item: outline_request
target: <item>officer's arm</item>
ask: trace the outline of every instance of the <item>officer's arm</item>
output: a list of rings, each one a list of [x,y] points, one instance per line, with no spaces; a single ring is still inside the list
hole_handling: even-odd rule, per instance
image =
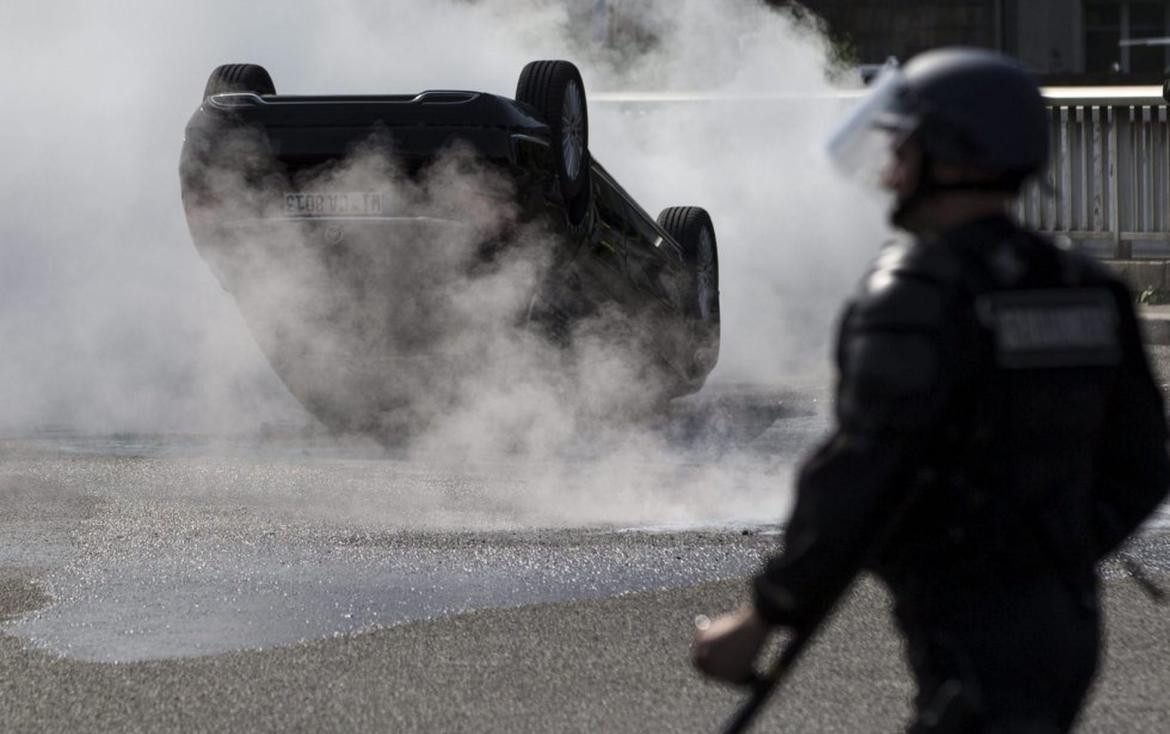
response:
[[[844,318],[838,352],[837,428],[798,472],[796,506],[787,528],[784,551],[769,560],[754,582],[755,609],[771,624],[797,626],[815,619],[829,607],[859,571],[904,504],[911,475],[919,468],[924,449],[951,395],[949,368],[955,352],[940,288],[934,283],[903,277],[873,282]]]
[[[1097,557],[1101,558],[1117,548],[1165,499],[1170,481],[1170,464],[1167,460],[1167,431],[1162,398],[1153,377],[1140,339],[1137,322],[1127,293],[1123,292],[1118,296],[1123,350],[1123,364],[1111,397],[1101,441],[1098,476],[1094,489],[1094,537]]]

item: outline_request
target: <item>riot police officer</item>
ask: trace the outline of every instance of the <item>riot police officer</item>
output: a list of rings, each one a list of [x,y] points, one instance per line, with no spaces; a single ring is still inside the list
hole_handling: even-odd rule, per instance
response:
[[[803,464],[796,480],[797,498],[782,550],[754,578],[752,602],[696,633],[693,661],[706,675],[734,683],[745,681],[771,629],[801,628],[825,613],[860,568],[872,571],[889,587],[917,686],[915,731],[1059,732],[1070,729],[1095,673],[1100,639],[1096,563],[1122,543],[1164,499],[1170,477],[1162,400],[1149,371],[1128,290],[1102,267],[1018,226],[1007,214],[1022,185],[1044,168],[1048,155],[1048,118],[1037,85],[1011,60],[985,50],[945,49],[921,54],[901,69],[887,69],[829,145],[836,158],[855,168],[877,140],[889,156],[880,181],[895,197],[891,220],[910,237],[885,249],[844,312],[837,349],[836,425],[831,434]]]

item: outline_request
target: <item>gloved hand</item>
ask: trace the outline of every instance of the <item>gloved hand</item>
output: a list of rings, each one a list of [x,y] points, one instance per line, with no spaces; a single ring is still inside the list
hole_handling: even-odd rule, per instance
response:
[[[691,646],[692,662],[701,673],[716,680],[738,685],[751,684],[755,678],[755,661],[768,638],[771,629],[751,605],[745,605],[736,611],[722,615],[712,620],[702,617],[696,620],[697,629]]]

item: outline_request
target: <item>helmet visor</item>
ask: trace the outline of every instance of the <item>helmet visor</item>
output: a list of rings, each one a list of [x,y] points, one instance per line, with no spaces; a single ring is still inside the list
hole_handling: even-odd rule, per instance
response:
[[[889,64],[882,70],[866,93],[847,116],[833,129],[826,143],[827,152],[835,167],[844,174],[867,184],[878,183],[882,173],[889,164],[894,150],[916,129],[919,119],[905,108],[908,89],[904,74],[895,65]]]

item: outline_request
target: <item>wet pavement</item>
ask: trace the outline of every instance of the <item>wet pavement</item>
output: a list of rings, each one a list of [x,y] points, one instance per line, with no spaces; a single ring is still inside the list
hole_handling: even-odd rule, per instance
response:
[[[174,658],[284,645],[487,608],[507,607],[696,585],[745,575],[775,546],[776,524],[786,511],[791,463],[826,427],[819,392],[796,397],[726,390],[721,397],[636,428],[637,449],[582,447],[557,457],[507,457],[488,463],[447,466],[433,457],[405,456],[364,441],[341,442],[312,432],[273,428],[261,436],[210,439],[196,436],[92,436],[54,430],[0,441],[0,505],[7,511],[0,543],[0,565],[33,577],[53,602],[0,626],[0,630],[72,659],[111,662]]]
[[[650,714],[666,730],[710,730],[737,697],[697,681],[684,664],[689,616],[728,607],[744,596],[743,579],[776,544],[793,465],[827,427],[825,388],[814,385],[784,392],[723,388],[631,433],[588,440],[555,456],[452,462],[357,441],[338,442],[303,426],[273,426],[249,436],[82,435],[60,430],[0,438],[0,673],[0,697],[20,729],[353,730],[642,731]],[[881,591],[867,583],[826,641],[796,693],[804,703],[769,711],[769,722],[798,721],[800,730],[892,729],[905,715],[910,692]],[[1112,608],[1110,663],[1087,730],[1158,731],[1166,719],[1156,705],[1165,678],[1159,644],[1169,636],[1120,563],[1104,567]],[[1163,585],[1170,577],[1170,512],[1131,551]],[[1156,368],[1167,376],[1170,348],[1156,347]],[[861,679],[869,694],[855,695]]]
[[[555,457],[506,457],[490,462],[444,465],[440,457],[407,456],[361,440],[343,442],[299,428],[273,427],[256,436],[218,437],[146,435],[92,436],[54,430],[0,441],[0,504],[7,511],[0,540],[0,565],[32,579],[51,602],[5,623],[0,630],[72,659],[111,662],[195,656],[292,644],[486,608],[509,607],[698,585],[747,575],[772,548],[790,500],[788,488],[793,464],[827,427],[824,389],[783,392],[724,388],[636,431],[637,448],[584,446]],[[1164,569],[1170,556],[1157,545],[1145,549],[1145,563]]]

